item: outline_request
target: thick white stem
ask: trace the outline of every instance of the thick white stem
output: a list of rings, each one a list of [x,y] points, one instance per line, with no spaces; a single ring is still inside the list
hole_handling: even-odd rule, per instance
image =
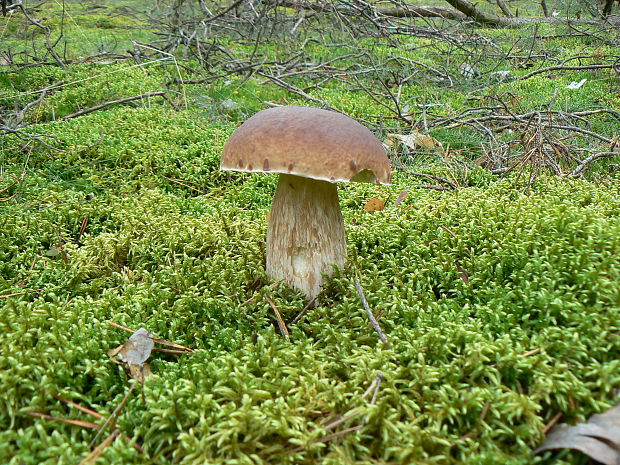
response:
[[[334,183],[285,174],[281,174],[273,202],[268,225],[266,266],[269,276],[276,281],[281,280],[290,286],[304,292],[309,300],[319,294],[324,275],[332,275],[334,265],[343,267],[346,261],[346,245],[344,225],[339,205],[337,190]]]

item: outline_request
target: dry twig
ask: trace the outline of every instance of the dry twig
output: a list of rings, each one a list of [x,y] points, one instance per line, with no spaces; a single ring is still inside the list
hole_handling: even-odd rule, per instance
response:
[[[285,322],[284,321],[281,314],[279,310],[273,301],[269,296],[265,295],[265,298],[272,308],[276,317],[278,325],[280,332],[283,336],[289,336],[289,332]]]
[[[373,327],[378,334],[382,342],[388,343],[388,340],[371,310],[369,306],[360,283],[355,278],[354,283],[359,296],[367,315]]]
[[[137,100],[143,100],[158,96],[165,96],[165,91],[156,91],[134,96],[122,98],[106,102],[83,109],[65,116],[61,117],[61,119],[65,120],[81,116],[107,107],[113,105],[124,103],[126,103]]]

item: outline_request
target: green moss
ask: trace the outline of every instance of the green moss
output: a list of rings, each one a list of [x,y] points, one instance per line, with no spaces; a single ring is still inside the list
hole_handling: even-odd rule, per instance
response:
[[[530,456],[548,422],[561,411],[563,421],[578,422],[613,405],[619,388],[620,330],[620,182],[612,172],[599,175],[602,182],[551,178],[542,173],[536,182],[522,189],[516,176],[501,180],[481,169],[467,169],[468,188],[449,193],[416,189],[419,179],[397,168],[392,186],[349,184],[338,188],[348,235],[349,265],[328,281],[321,302],[281,337],[267,295],[290,322],[306,304],[297,292],[272,286],[264,270],[264,240],[276,176],[220,172],[219,159],[224,142],[239,122],[265,106],[263,102],[308,103],[258,79],[234,76],[202,86],[164,87],[181,72],[176,68],[99,63],[60,67],[38,67],[0,73],[0,98],[5,108],[20,108],[38,97],[37,89],[64,81],[26,114],[27,131],[54,136],[59,152],[7,135],[0,140],[0,190],[26,170],[25,178],[0,194],[0,393],[0,463],[16,464],[76,464],[87,455],[93,431],[30,416],[27,411],[91,420],[53,398],[54,393],[110,415],[129,388],[128,375],[107,357],[107,351],[126,340],[127,334],[104,323],[109,320],[133,328],[144,326],[157,336],[197,349],[183,356],[154,353],[150,360],[154,374],[144,385],[144,399],[135,394],[120,415],[118,426],[146,450],[142,455],[123,439],[114,442],[101,459],[101,464],[306,463],[543,464],[547,460]],[[483,107],[493,96],[514,93],[519,112],[544,107],[554,95],[558,108],[618,107],[610,76],[601,72],[491,84],[455,81],[452,87],[424,76],[403,87],[401,97],[408,105],[442,103],[428,110],[435,116],[454,115],[476,102]],[[307,92],[354,116],[372,121],[386,109],[340,81]],[[378,59],[397,54],[458,75],[457,63],[412,49],[393,49],[374,39],[366,41]],[[483,139],[464,128],[431,133],[453,151],[474,158]],[[77,118],[57,120],[81,108],[165,88],[174,107],[160,98],[113,106]],[[367,320],[352,282],[357,277],[392,346],[382,345]],[[97,13],[80,19],[82,28],[125,27],[118,19]],[[311,43],[305,51],[309,61],[330,59],[343,51]],[[611,136],[617,133],[617,120],[603,116],[593,121],[595,129]],[[380,371],[384,375],[374,406],[361,397]],[[369,214],[362,208],[372,196],[387,200],[385,210]],[[353,412],[359,414],[338,428],[325,431],[326,420]],[[477,64],[485,74],[505,64],[516,73],[515,63],[484,60]],[[322,443],[317,439],[363,422],[363,428]],[[257,51],[269,57],[289,52],[268,43]],[[566,83],[586,77],[590,80],[579,92],[565,89]],[[425,168],[444,177],[450,173],[424,157]],[[569,453],[555,463],[579,463],[578,455]],[[410,193],[400,206],[393,203],[403,189]],[[409,167],[421,160],[403,158],[400,162]],[[356,65],[355,58],[340,62],[342,66]],[[504,32],[484,31],[497,38]]]

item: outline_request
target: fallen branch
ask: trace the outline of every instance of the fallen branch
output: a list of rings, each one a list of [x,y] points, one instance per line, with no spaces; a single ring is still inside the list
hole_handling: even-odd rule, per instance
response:
[[[437,6],[417,6],[406,4],[393,7],[376,7],[369,4],[364,4],[364,7],[374,13],[374,16],[387,16],[401,18],[414,18],[418,17],[433,18],[440,18],[454,20],[463,20],[467,17],[458,11]],[[354,8],[344,3],[330,2],[297,1],[295,0],[268,0],[268,4],[275,6],[290,8],[297,10],[308,10],[316,12],[335,12],[339,14],[354,16],[359,16],[360,12],[360,8]]]
[[[215,20],[216,19],[221,17],[240,5],[245,1],[243,0],[236,0],[230,5],[218,13],[207,18],[203,20],[204,24]]]
[[[576,177],[580,176],[585,169],[593,162],[600,159],[605,158],[620,157],[620,152],[615,151],[613,152],[599,152],[591,155],[582,161],[572,172],[567,175],[569,177]]]
[[[155,91],[135,96],[123,98],[102,103],[79,111],[64,116],[59,119],[64,120],[81,116],[107,107],[113,105],[139,100],[150,98],[158,96],[165,96],[165,91]]]
[[[603,69],[615,69],[620,71],[620,63],[611,63],[609,64],[594,64],[590,65],[570,66],[559,65],[542,68],[539,69],[526,74],[520,77],[519,80],[524,80],[532,77],[536,75],[548,72],[557,71],[581,71]]]
[[[444,0],[464,15],[472,19],[476,22],[483,25],[501,26],[511,24],[506,19],[495,16],[487,15],[479,11],[474,4],[469,3],[467,0]]]
[[[266,78],[273,82],[275,84],[291,92],[303,97],[312,102],[319,104],[322,108],[327,109],[334,110],[328,103],[323,100],[315,98],[311,96],[302,90],[294,86],[275,76],[270,75],[260,71],[256,71],[256,75],[257,74]]]
[[[21,0],[19,0],[9,7],[11,9],[15,8],[19,8],[26,19],[33,25],[43,30],[45,36],[46,48],[48,52],[54,59],[57,64],[64,69],[66,69],[66,65],[54,50],[54,47],[58,44],[58,40],[52,45],[50,41],[51,32],[50,28],[31,16],[30,15],[24,6]]]
[[[345,2],[320,2],[308,0],[268,0],[267,4],[274,7],[283,7],[298,10],[307,10],[319,13],[334,13],[338,15],[353,16],[359,17],[363,16],[367,19],[382,17],[405,18],[435,18],[460,21],[469,20],[481,25],[507,28],[536,23],[567,24],[602,24],[601,18],[573,18],[569,19],[551,16],[539,17],[515,17],[501,0],[498,3],[505,16],[488,15],[480,11],[477,6],[466,0],[444,0],[453,7],[453,9],[436,6],[416,6],[408,4],[402,4],[392,7],[377,6],[364,2],[355,3]],[[607,21],[616,23],[610,20],[611,16],[607,16]]]
[[[23,139],[32,140],[38,142],[51,150],[62,153],[66,153],[66,151],[59,148],[51,145],[42,139],[42,137],[46,137],[58,140],[58,137],[48,134],[32,134],[22,131],[18,129],[12,128],[5,126],[0,126],[0,134],[5,133],[13,134]]]
[[[47,91],[61,86],[65,83],[61,81],[45,87],[36,92],[40,92],[39,97],[33,101],[27,104],[20,110],[14,113],[17,120],[14,124],[17,126],[21,126],[26,113],[30,109],[40,104],[43,100],[47,94]]]

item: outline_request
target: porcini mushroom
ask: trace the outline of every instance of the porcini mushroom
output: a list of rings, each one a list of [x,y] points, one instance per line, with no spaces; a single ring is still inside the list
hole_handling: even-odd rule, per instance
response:
[[[324,275],[332,275],[334,265],[343,267],[346,262],[346,245],[344,224],[338,201],[336,182],[360,181],[387,184],[391,182],[390,164],[380,141],[366,128],[354,120],[342,114],[317,108],[298,106],[283,106],[262,110],[244,122],[231,136],[224,147],[221,160],[221,169],[246,172],[271,172],[280,174],[269,218],[267,237],[266,265],[269,276],[303,292],[309,300],[319,293]]]

